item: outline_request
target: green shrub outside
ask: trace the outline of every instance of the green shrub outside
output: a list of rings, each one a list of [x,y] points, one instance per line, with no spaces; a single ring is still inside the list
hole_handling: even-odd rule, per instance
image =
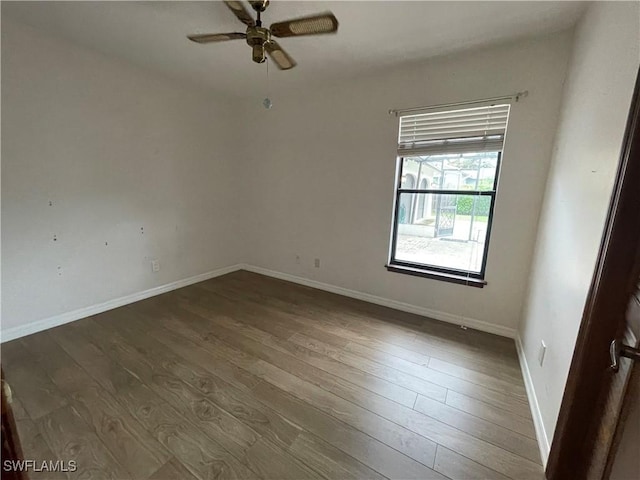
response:
[[[457,215],[470,215],[475,214],[475,216],[489,216],[491,197],[487,196],[479,196],[475,197],[469,196],[459,196],[457,197],[456,210]],[[474,198],[475,200],[475,211],[474,208]]]

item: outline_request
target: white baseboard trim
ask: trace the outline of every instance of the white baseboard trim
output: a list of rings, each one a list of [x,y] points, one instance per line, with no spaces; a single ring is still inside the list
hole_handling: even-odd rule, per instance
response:
[[[173,282],[95,305],[68,312],[21,326],[10,328],[0,332],[0,342],[5,342],[97,314],[196,283],[243,269],[252,272],[280,279],[387,307],[458,325],[463,325],[470,328],[510,338],[516,338],[515,329],[493,324],[473,318],[456,315],[389,299],[285,273],[247,264],[236,264]]]
[[[236,264],[200,274],[146,290],[111,300],[95,305],[68,312],[24,325],[7,329],[0,332],[0,341],[2,343],[58,326],[97,314],[177,289],[236,271],[242,268],[241,265]]]
[[[535,429],[543,467],[546,467],[547,462],[550,450],[550,442],[545,429],[540,408],[535,391],[527,360],[524,353],[524,349],[519,335],[516,335],[515,342],[524,381],[528,398]]]
[[[242,264],[241,269],[326,291],[402,311],[407,312],[457,325],[461,325],[478,330],[514,339],[516,335],[516,330],[476,319],[452,314],[393,300],[358,291],[352,290],[313,280],[248,264]]]

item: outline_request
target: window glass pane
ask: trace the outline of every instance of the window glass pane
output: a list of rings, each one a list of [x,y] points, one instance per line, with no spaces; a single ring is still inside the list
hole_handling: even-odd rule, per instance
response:
[[[498,152],[479,152],[473,153],[438,155],[430,155],[406,157],[403,159],[401,189],[478,190],[493,190],[497,166]]]
[[[482,266],[492,196],[407,193],[401,193],[399,198],[395,255],[395,260],[406,262],[480,273]]]

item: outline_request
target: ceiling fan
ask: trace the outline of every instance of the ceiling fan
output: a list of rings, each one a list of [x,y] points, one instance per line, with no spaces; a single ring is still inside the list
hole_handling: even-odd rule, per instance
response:
[[[196,34],[187,36],[191,41],[202,44],[240,39],[246,39],[247,44],[252,47],[252,60],[257,63],[262,63],[266,60],[265,51],[281,70],[287,70],[293,68],[296,64],[295,60],[285,52],[272,37],[286,37],[310,35],[333,33],[338,30],[338,21],[331,12],[274,23],[268,28],[262,27],[261,13],[265,11],[269,4],[269,0],[261,0],[248,2],[257,13],[257,17],[255,21],[242,3],[238,1],[224,1],[226,5],[247,28],[245,33],[235,32],[219,34]]]

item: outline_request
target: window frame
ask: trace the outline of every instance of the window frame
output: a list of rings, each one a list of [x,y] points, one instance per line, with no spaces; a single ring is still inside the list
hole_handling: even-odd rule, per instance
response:
[[[391,238],[388,262],[386,267],[389,271],[430,278],[482,288],[487,284],[485,279],[491,233],[493,224],[493,218],[503,150],[497,150],[497,157],[493,188],[489,190],[468,190],[401,188],[404,160],[418,155],[397,156],[397,160]],[[402,193],[407,194],[415,194],[470,195],[487,196],[491,198],[481,267],[480,272],[476,272],[413,262],[409,262],[396,259],[396,254],[400,201]]]

